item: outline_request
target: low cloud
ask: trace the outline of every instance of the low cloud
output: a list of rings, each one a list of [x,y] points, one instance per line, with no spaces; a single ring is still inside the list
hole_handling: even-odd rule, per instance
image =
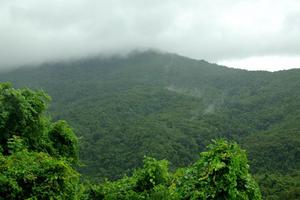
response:
[[[0,5],[0,68],[10,68],[26,64],[38,63],[53,60],[87,56],[100,53],[105,54],[125,52],[135,49],[154,48],[177,53],[194,58],[205,59],[212,62],[222,62],[227,60],[244,59],[255,56],[260,57],[277,55],[286,57],[291,56],[296,57],[300,55],[300,2],[296,0],[247,0],[243,1],[233,0],[217,0],[213,1],[207,0],[200,1],[194,0],[181,1],[177,0],[131,0],[127,1],[115,0],[108,1],[96,0],[74,0],[70,1],[56,0],[28,0],[24,1],[16,0],[1,0]]]

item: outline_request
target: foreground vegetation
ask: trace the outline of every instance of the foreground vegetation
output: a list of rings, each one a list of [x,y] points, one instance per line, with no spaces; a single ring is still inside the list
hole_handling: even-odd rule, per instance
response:
[[[73,167],[78,164],[78,141],[71,128],[63,121],[52,122],[44,113],[49,97],[42,92],[35,92],[29,89],[14,89],[8,84],[0,84],[0,91],[0,142],[1,146],[0,157],[0,199],[8,199],[116,199],[234,199],[261,199],[259,188],[249,173],[249,169],[245,152],[235,143],[230,143],[224,140],[214,141],[208,148],[206,152],[201,152],[199,161],[186,168],[178,169],[175,173],[171,173],[168,168],[168,161],[164,160],[158,161],[153,158],[145,157],[143,168],[135,170],[131,176],[114,181],[106,181],[101,184],[95,184],[85,181],[80,181],[80,175]]]

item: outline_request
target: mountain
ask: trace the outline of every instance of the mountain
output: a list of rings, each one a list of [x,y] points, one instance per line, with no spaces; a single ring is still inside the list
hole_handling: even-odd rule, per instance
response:
[[[209,63],[203,60],[196,60],[173,54],[153,51],[134,52],[126,56],[100,57],[95,57],[65,62],[48,63],[40,66],[23,68],[13,71],[0,73],[0,82],[10,81],[16,87],[26,87],[42,89],[52,96],[52,103],[50,109],[51,114],[56,119],[66,119],[74,128],[81,141],[81,159],[85,166],[80,169],[83,174],[102,181],[105,177],[115,179],[126,173],[131,173],[131,169],[142,165],[143,155],[169,160],[172,168],[185,166],[193,162],[198,158],[198,154],[214,138],[225,138],[236,141],[247,150],[251,168],[260,184],[265,197],[274,198],[295,199],[295,195],[299,195],[300,185],[300,70],[296,69],[276,72],[250,71],[229,68]]]

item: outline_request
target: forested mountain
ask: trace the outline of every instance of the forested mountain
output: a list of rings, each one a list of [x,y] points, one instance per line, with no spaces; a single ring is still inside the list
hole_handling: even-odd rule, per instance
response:
[[[125,173],[130,174],[133,168],[142,166],[143,155],[169,160],[171,169],[186,166],[198,160],[198,153],[215,138],[225,138],[236,141],[247,150],[250,161],[251,171],[255,174],[264,195],[270,199],[296,199],[300,197],[300,70],[291,70],[275,72],[249,71],[228,68],[206,62],[202,60],[195,60],[173,54],[151,51],[131,53],[127,56],[116,56],[107,58],[97,57],[65,62],[50,63],[32,68],[28,67],[9,72],[1,72],[0,77],[0,82],[9,81],[17,87],[41,88],[52,96],[51,114],[55,120],[66,119],[75,129],[76,134],[80,137],[80,159],[86,165],[78,169],[84,174],[100,181],[106,177],[112,179],[120,178]]]

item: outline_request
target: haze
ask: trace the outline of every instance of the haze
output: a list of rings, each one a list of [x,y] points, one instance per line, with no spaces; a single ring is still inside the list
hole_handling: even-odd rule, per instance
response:
[[[0,69],[13,68],[22,65],[36,64],[53,60],[83,57],[96,54],[108,54],[125,53],[135,49],[145,49],[152,48],[175,53],[194,58],[201,59],[233,67],[243,68],[251,70],[267,70],[272,71],[293,68],[300,68],[300,1],[294,0],[246,0],[242,1],[234,0],[217,0],[213,1],[205,0],[188,0],[184,1],[174,0],[159,1],[155,0],[130,0],[126,1],[116,0],[107,1],[97,0],[75,0],[69,1],[51,0],[0,0]]]

